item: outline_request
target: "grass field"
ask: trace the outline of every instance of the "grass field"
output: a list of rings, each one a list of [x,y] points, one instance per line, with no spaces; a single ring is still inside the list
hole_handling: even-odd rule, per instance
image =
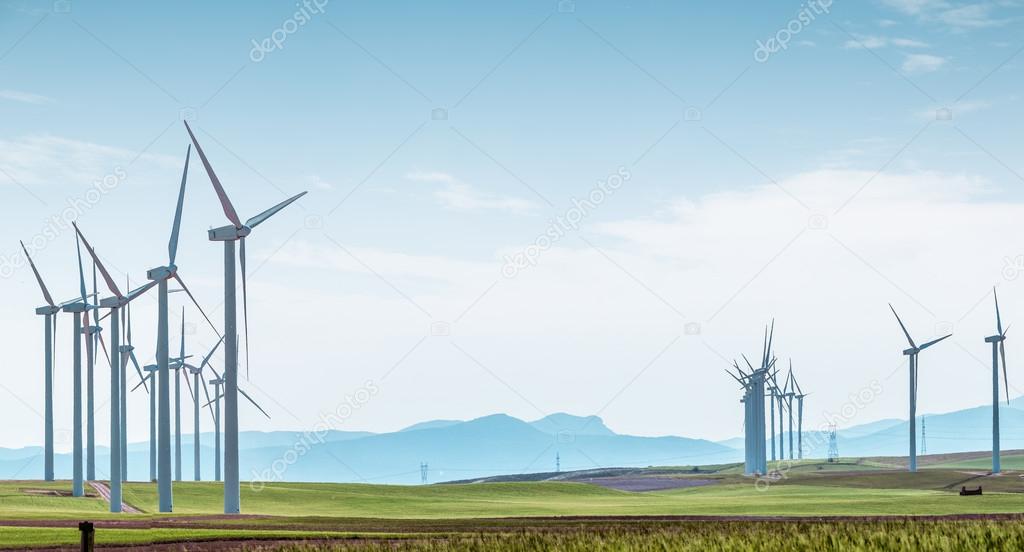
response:
[[[974,468],[937,467],[945,464],[980,462],[978,458],[953,457],[914,474],[888,468],[886,461],[847,459],[832,464],[812,460],[778,464],[781,478],[758,482],[737,473],[736,465],[629,470],[628,476],[678,480],[699,479],[704,485],[648,492],[628,492],[588,483],[568,481],[537,481],[411,486],[317,483],[272,483],[258,489],[242,486],[243,512],[262,517],[222,517],[222,488],[218,483],[175,482],[173,516],[156,514],[156,485],[149,483],[128,483],[124,499],[144,513],[111,515],[101,497],[72,498],[65,496],[69,482],[0,482],[0,547],[17,548],[74,544],[78,536],[73,520],[97,521],[99,544],[129,544],[239,540],[330,540],[333,546],[389,546],[397,544],[412,550],[451,550],[457,544],[479,549],[509,546],[520,549],[601,550],[627,549],[640,541],[664,550],[690,550],[683,538],[721,550],[747,550],[756,539],[767,538],[765,550],[784,549],[778,538],[784,527],[804,527],[807,548],[854,549],[857,542],[873,546],[896,542],[878,526],[861,524],[842,535],[799,520],[781,526],[766,521],[720,525],[710,533],[694,533],[690,523],[654,524],[648,516],[753,516],[778,519],[829,516],[945,516],[965,514],[1011,514],[1024,511],[1024,481],[1018,471],[992,477]],[[1019,543],[1024,532],[1020,517],[1013,522],[963,524],[948,549],[972,549],[968,544]],[[945,546],[943,531],[933,522],[921,522],[920,530],[901,525],[903,538]],[[955,491],[962,486],[984,486],[984,496],[960,497]],[[597,520],[590,523],[566,516],[582,516]]]

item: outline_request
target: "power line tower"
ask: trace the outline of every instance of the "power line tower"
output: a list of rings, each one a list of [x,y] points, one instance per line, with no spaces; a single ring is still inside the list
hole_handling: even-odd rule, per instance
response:
[[[835,424],[829,424],[829,446],[827,460],[830,464],[838,461],[839,456],[837,440],[837,432]]]
[[[424,462],[421,462],[420,466],[421,484],[428,484],[428,464]]]
[[[926,435],[926,419],[922,415],[921,426],[921,451],[922,455],[927,454]]]
[[[560,473],[560,455],[557,451],[556,454],[556,473]]]

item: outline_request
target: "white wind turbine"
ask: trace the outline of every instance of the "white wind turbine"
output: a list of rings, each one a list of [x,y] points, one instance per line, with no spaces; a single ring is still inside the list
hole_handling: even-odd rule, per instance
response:
[[[173,511],[173,497],[171,480],[170,409],[169,383],[170,377],[169,354],[168,281],[174,279],[188,295],[218,336],[220,335],[182,280],[175,263],[191,146],[189,146],[182,175],[171,234],[168,246],[168,265],[150,269],[147,273],[147,278],[152,281],[156,281],[158,286],[158,309],[156,358],[157,364],[158,414],[157,473],[159,504],[159,511],[164,513]]]
[[[19,242],[31,267],[46,302],[44,306],[36,308],[35,313],[44,317],[44,345],[45,349],[44,372],[44,481],[54,481],[53,392],[53,369],[54,335],[56,319],[54,315],[61,310],[54,302],[23,242]]]
[[[228,514],[240,513],[240,485],[238,431],[237,336],[236,312],[235,241],[239,242],[239,258],[242,277],[243,307],[246,332],[246,345],[248,350],[246,272],[245,255],[245,238],[257,226],[306,193],[301,192],[249,219],[243,224],[186,120],[186,128],[215,190],[225,215],[231,224],[208,231],[210,241],[222,241],[224,245],[224,258],[225,296],[224,303],[225,321],[224,332],[226,337],[225,346],[224,384],[225,412],[225,456],[224,512]]]
[[[211,357],[212,357],[223,341],[223,336],[221,338],[205,357],[198,367],[185,363],[184,365],[189,371],[193,378],[193,382],[190,386],[190,392],[192,396],[194,404],[193,418],[194,424],[194,437],[193,441],[194,455],[194,481],[201,481],[200,425],[200,405],[198,391],[201,384],[209,405],[210,397],[206,382],[202,377],[203,368],[207,366]],[[218,467],[217,472],[219,481],[219,443],[218,441],[217,454],[217,463]],[[214,416],[214,422],[217,423],[216,416]],[[187,375],[186,382],[188,382]]]
[[[121,407],[124,403],[122,399],[122,373],[128,358],[121,359],[122,350],[119,344],[120,335],[119,322],[122,308],[154,286],[157,282],[151,282],[124,295],[120,290],[77,225],[73,223],[78,238],[83,243],[103,277],[113,296],[100,300],[100,307],[110,309],[111,338],[112,342],[110,362],[111,373],[110,378],[110,479],[111,485],[110,512],[122,512],[122,473],[123,463],[122,448],[123,444]]]

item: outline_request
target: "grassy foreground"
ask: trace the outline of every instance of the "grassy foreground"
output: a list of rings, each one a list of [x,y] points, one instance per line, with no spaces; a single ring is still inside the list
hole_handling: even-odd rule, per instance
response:
[[[317,545],[301,544],[277,546],[271,549],[299,552],[322,552],[337,550],[444,552],[458,550],[487,550],[585,552],[613,552],[634,550],[743,552],[755,550],[769,552],[827,550],[831,552],[901,550],[941,550],[945,551],[1018,550],[1024,548],[1024,527],[1019,523],[965,522],[904,522],[877,523],[760,523],[722,522],[677,524],[673,526],[655,525],[612,525],[602,529],[562,532],[529,531],[511,534],[459,536],[443,539],[390,542],[348,542]]]

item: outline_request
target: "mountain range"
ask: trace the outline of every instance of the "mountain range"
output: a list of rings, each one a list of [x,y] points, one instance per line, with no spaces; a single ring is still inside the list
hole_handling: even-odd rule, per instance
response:
[[[645,437],[614,433],[599,417],[557,413],[529,422],[499,413],[470,420],[430,420],[390,433],[335,431],[308,433],[294,431],[244,432],[240,434],[242,479],[256,481],[314,481],[413,484],[421,482],[421,464],[427,464],[428,482],[462,480],[506,474],[555,471],[557,462],[561,471],[605,467],[681,466],[742,461],[742,438],[732,438],[718,442],[677,436]],[[926,432],[924,440],[928,453],[964,452],[990,449],[991,407],[982,406],[940,414],[922,415]],[[841,456],[897,456],[906,454],[907,420],[885,419],[837,430],[837,445]],[[0,479],[36,479],[42,471],[42,450],[39,446],[0,450]],[[1024,396],[1000,408],[1003,450],[1024,448]],[[148,479],[149,466],[148,442],[129,444],[129,479]],[[821,428],[810,428],[803,433],[805,458],[826,457],[829,446],[828,432]],[[203,479],[211,479],[213,472],[213,433],[200,434]],[[183,435],[182,479],[192,480],[192,435]],[[57,478],[70,478],[71,454],[56,454],[55,467]],[[105,479],[108,460],[106,447],[97,447],[97,476]]]

